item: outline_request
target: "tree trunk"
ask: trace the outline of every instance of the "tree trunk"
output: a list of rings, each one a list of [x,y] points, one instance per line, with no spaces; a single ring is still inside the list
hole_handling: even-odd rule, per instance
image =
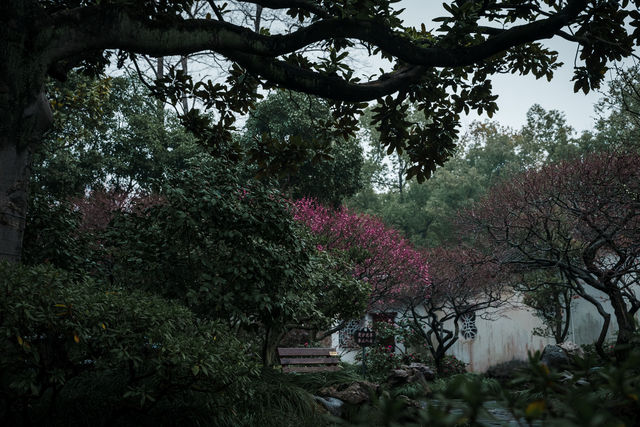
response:
[[[263,345],[262,352],[262,361],[264,367],[271,367],[275,365],[278,361],[277,350],[278,345],[284,334],[279,328],[267,327],[265,332]]]
[[[445,355],[446,357],[446,352],[442,351],[442,347],[440,344],[433,355],[435,367],[437,372],[438,376],[442,376],[444,373],[444,367],[443,364]]]
[[[44,91],[45,78],[49,64],[44,62],[45,38],[39,39],[40,35],[36,29],[29,26],[33,21],[33,1],[0,1],[0,82],[0,261],[20,262],[22,243],[27,213],[31,152],[39,144],[44,133],[52,125],[52,112]]]
[[[52,122],[52,115],[49,103],[42,90],[27,106],[15,120],[8,120],[9,114],[5,115],[5,119],[14,123],[3,123],[3,131],[0,137],[0,260],[5,260],[11,262],[19,262],[21,257],[22,245],[27,213],[31,154],[33,149],[40,141],[44,132],[49,128]],[[0,111],[5,110],[7,106],[3,105]]]
[[[615,347],[615,354],[618,361],[626,359],[630,349],[629,346],[636,330],[634,317],[629,314],[623,297],[620,292],[612,292],[610,295],[610,302],[614,310],[615,317],[618,324],[618,332]]]
[[[29,166],[30,156],[29,148],[20,149],[16,144],[11,144],[4,135],[0,141],[0,260],[6,260],[12,262],[19,262],[21,257],[22,241],[25,226],[28,201]]]
[[[571,303],[571,291],[565,290],[563,294],[564,303],[566,315],[564,319],[564,326],[561,335],[561,342],[564,342],[568,334],[571,321],[572,312]]]
[[[609,359],[605,352],[603,347],[610,323],[611,315],[606,312],[598,300],[594,297],[588,294],[582,290],[577,293],[583,298],[595,306],[599,314],[600,314],[604,321],[598,338],[594,344],[595,349],[598,354],[602,360],[607,360]]]

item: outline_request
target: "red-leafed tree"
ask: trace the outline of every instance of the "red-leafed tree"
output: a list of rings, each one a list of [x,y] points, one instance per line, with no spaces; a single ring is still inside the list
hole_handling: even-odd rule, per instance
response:
[[[49,263],[57,267],[80,273],[94,270],[97,265],[108,266],[108,257],[101,249],[105,238],[103,234],[114,217],[119,213],[132,212],[141,213],[150,207],[164,202],[161,196],[135,191],[124,191],[113,189],[100,188],[92,191],[81,197],[72,197],[56,201],[53,197],[42,196],[35,198],[30,215],[30,225],[25,236],[26,248],[24,261],[29,264]]]
[[[149,207],[163,203],[163,198],[156,194],[148,194],[133,192],[119,191],[115,189],[100,189],[92,192],[87,196],[82,198],[75,198],[70,201],[75,208],[79,211],[82,217],[81,229],[93,231],[105,229],[113,218],[119,212],[135,212],[140,213]]]
[[[476,317],[490,317],[509,295],[505,290],[504,279],[500,274],[501,268],[499,264],[479,251],[468,247],[457,246],[450,248],[439,247],[429,251],[427,255],[432,286],[430,287],[428,296],[414,292],[405,294],[404,299],[407,309],[408,326],[412,331],[417,343],[424,343],[434,360],[437,371],[441,372],[443,360],[447,351],[462,337],[469,339],[474,338],[477,331],[475,324]]]
[[[610,300],[618,326],[616,353],[622,357],[636,329],[634,317],[640,307],[638,290],[640,255],[640,154],[600,154],[548,166],[538,170],[531,170],[493,189],[487,197],[467,212],[465,221],[473,232],[484,233],[492,244],[501,251],[509,253],[504,262],[522,270],[543,270],[558,271],[567,279],[565,285],[594,305],[604,320],[596,346],[603,356],[602,346],[612,317],[594,295],[594,290],[602,292]]]
[[[428,297],[431,283],[426,257],[412,246],[398,231],[388,227],[380,220],[373,216],[356,213],[345,208],[334,210],[328,209],[312,199],[303,199],[295,202],[295,218],[309,226],[313,234],[317,236],[319,249],[346,254],[353,264],[353,276],[370,284],[371,292],[369,307],[375,309],[383,309],[397,305],[406,293],[415,293]]]

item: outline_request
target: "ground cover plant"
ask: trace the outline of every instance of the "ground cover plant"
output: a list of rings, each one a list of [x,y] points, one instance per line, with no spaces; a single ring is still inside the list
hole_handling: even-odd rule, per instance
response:
[[[215,321],[203,321],[183,305],[163,299],[155,295],[98,282],[88,277],[78,278],[71,274],[48,266],[24,267],[3,263],[0,267],[0,327],[2,338],[0,389],[0,418],[4,424],[65,425],[150,425],[181,412],[190,423],[211,422],[217,415],[216,407],[228,405],[228,400],[238,396],[258,366],[246,356],[246,345],[235,338],[227,326]]]
[[[457,426],[516,425],[591,426],[637,425],[636,414],[639,409],[638,396],[640,389],[640,372],[637,367],[640,353],[635,347],[624,362],[616,364],[593,357],[575,358],[567,370],[558,371],[541,362],[541,353],[531,354],[528,362],[523,364],[510,381],[502,383],[479,374],[460,374],[434,381],[425,389],[420,383],[384,391],[369,405],[362,407],[359,413],[353,414],[349,421],[342,421],[342,425],[403,426]],[[415,399],[414,403],[407,399],[407,395]]]

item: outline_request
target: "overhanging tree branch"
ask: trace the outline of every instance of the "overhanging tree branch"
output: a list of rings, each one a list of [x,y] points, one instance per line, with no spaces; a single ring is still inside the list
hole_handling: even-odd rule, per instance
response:
[[[308,93],[336,98],[333,89],[338,80],[292,65],[287,66],[274,58],[291,53],[317,42],[337,38],[357,39],[376,46],[404,63],[425,67],[458,67],[471,65],[517,46],[553,36],[565,26],[573,22],[586,7],[586,1],[574,0],[552,17],[513,27],[488,38],[484,42],[468,47],[421,47],[418,43],[394,33],[391,29],[373,20],[351,19],[326,19],[285,35],[262,35],[244,27],[217,20],[196,19],[178,20],[167,27],[151,20],[138,17],[118,8],[91,7],[80,8],[56,13],[51,23],[53,36],[48,44],[47,55],[51,64],[88,50],[105,49],[122,49],[155,56],[182,55],[209,50],[223,54],[266,77],[275,76],[277,85],[298,78],[301,82],[293,82],[291,89],[303,90],[314,89]],[[391,93],[416,81],[403,71],[398,79],[406,79],[404,85],[397,79],[390,82],[377,81],[363,85],[345,86],[336,92],[345,95],[344,101],[370,100]],[[420,68],[408,67],[415,73]],[[325,88],[318,82],[323,79]],[[354,91],[361,92],[356,97]]]

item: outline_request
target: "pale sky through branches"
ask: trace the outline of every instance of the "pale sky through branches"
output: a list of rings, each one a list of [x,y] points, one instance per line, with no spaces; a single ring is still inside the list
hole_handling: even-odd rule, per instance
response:
[[[525,116],[528,109],[534,104],[539,104],[547,110],[555,109],[565,113],[568,123],[579,132],[593,128],[595,114],[593,107],[595,103],[602,95],[597,92],[591,92],[587,95],[581,92],[574,94],[572,80],[574,59],[576,55],[576,45],[557,37],[543,42],[546,46],[559,52],[559,58],[565,65],[556,71],[550,83],[544,78],[537,80],[533,76],[505,75],[497,75],[492,77],[494,93],[499,95],[498,103],[499,109],[492,119],[512,128],[520,128],[525,122]],[[433,29],[438,24],[430,21],[435,17],[445,15],[441,0],[401,0],[396,7],[406,9],[402,16],[406,25],[419,28],[422,22],[429,29]],[[463,116],[463,126],[477,119],[484,120],[488,118],[485,114],[480,117],[472,112],[469,116]],[[600,89],[607,89],[605,85]]]
[[[550,82],[543,78],[537,80],[531,75],[524,76],[508,74],[495,75],[491,76],[495,95],[500,95],[497,101],[499,109],[491,120],[518,130],[526,121],[526,113],[532,105],[538,104],[547,110],[558,110],[565,114],[568,122],[578,133],[592,129],[595,121],[594,105],[603,95],[595,90],[587,94],[573,92],[573,65],[576,58],[576,44],[556,37],[549,40],[544,40],[543,45],[559,52],[559,60],[565,64],[555,72],[554,77]],[[423,22],[428,30],[434,30],[439,24],[431,19],[448,14],[442,6],[442,0],[401,0],[393,6],[397,9],[406,9],[401,15],[405,25],[419,28]],[[379,74],[379,69],[390,70],[390,63],[377,56],[368,57],[365,50],[358,52],[352,52],[353,66],[357,74],[362,76],[374,74]],[[193,57],[190,62],[190,71],[199,78],[219,79],[221,75],[220,70],[228,65],[213,65],[210,58],[202,60],[199,64]],[[478,116],[474,111],[467,116],[462,114],[462,133],[473,120],[489,120],[487,115]],[[272,33],[286,32],[286,27],[278,20],[265,22]],[[626,60],[623,65],[630,65],[633,60]],[[245,118],[240,118],[238,123],[241,127]],[[609,72],[608,80],[614,77],[613,72]],[[601,90],[607,90],[605,81]]]

